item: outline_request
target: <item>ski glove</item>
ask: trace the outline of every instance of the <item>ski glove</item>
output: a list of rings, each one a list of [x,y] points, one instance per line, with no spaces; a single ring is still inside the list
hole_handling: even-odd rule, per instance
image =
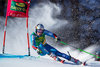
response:
[[[36,49],[37,53],[40,54],[43,52],[39,49]]]
[[[56,43],[57,42],[62,40],[61,39],[57,37],[58,38],[55,38]]]

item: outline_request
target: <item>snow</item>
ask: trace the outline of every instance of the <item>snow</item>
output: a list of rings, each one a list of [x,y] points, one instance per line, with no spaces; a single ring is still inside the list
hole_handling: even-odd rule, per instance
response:
[[[33,55],[31,54],[33,57],[18,58],[1,58],[0,61],[0,66],[5,67],[67,67],[65,66],[70,67],[100,67],[100,62],[96,61],[94,61],[94,58],[91,58],[93,57],[85,53],[81,52],[81,53],[77,50],[73,48],[73,49],[69,47],[67,47],[62,49],[60,48],[56,48],[62,52],[64,52],[69,51],[72,56],[82,61],[88,60],[87,63],[89,65],[85,66],[81,65],[77,65],[71,62],[66,60],[65,64],[63,64],[54,60],[50,57],[48,55],[44,56],[40,56],[36,54],[34,50],[32,51]],[[84,50],[91,53],[92,52],[96,49],[99,49],[94,45],[92,46],[91,46]]]
[[[100,62],[94,61],[93,59],[90,61],[89,61],[87,66],[79,65],[74,64],[68,61],[64,64],[63,64],[59,62],[57,62],[53,60],[41,57],[39,58],[36,59],[36,58],[31,59],[33,58],[27,59],[29,58],[17,59],[0,59],[0,66],[5,67],[67,67],[65,66],[70,67],[99,67],[100,66]]]

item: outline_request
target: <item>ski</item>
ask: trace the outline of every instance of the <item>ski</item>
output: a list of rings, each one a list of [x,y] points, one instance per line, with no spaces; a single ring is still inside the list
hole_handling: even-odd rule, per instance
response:
[[[86,62],[88,61],[82,62],[79,60],[72,57],[71,56],[71,60],[69,61],[71,61],[77,64],[77,65],[81,65],[86,66],[87,65]],[[68,55],[70,56],[72,55],[68,52],[70,51],[67,51]]]

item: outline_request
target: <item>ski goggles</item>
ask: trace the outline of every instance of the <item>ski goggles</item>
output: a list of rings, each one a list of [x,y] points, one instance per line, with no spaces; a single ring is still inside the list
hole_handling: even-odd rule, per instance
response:
[[[43,30],[41,29],[37,29],[38,34],[39,33],[43,33]]]

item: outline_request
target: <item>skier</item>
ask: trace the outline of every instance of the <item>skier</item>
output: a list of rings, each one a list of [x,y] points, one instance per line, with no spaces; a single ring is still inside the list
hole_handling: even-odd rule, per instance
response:
[[[39,55],[43,56],[47,54],[48,55],[54,59],[54,60],[59,61],[62,63],[64,63],[65,60],[62,60],[58,57],[61,57],[73,62],[77,64],[81,64],[83,63],[78,60],[66,54],[59,52],[58,50],[46,43],[45,35],[49,36],[55,39],[55,41],[59,41],[61,39],[57,37],[56,34],[53,33],[43,28],[45,27],[41,24],[38,24],[35,28],[35,33],[34,31],[31,35],[31,41],[33,49],[35,49]]]

